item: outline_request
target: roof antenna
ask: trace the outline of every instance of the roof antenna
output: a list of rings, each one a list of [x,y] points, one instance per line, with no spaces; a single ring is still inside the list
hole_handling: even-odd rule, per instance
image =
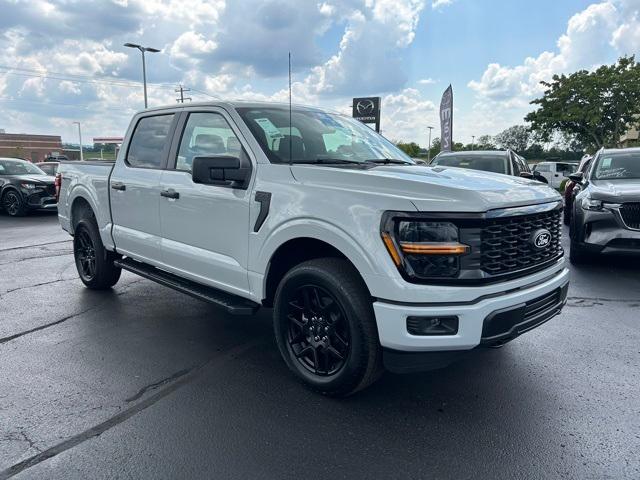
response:
[[[291,51],[288,54],[288,64],[289,86],[289,158],[289,164],[292,165],[292,92],[291,69]]]

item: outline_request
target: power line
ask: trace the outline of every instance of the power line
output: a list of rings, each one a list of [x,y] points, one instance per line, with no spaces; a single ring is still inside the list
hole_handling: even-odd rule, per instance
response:
[[[178,103],[184,103],[185,99],[186,100],[192,101],[191,97],[184,97],[184,92],[189,92],[190,90],[191,89],[186,89],[180,84],[178,88],[173,91],[180,94],[180,98],[176,99]]]
[[[192,87],[191,86],[191,91],[202,94],[209,97],[220,100],[222,100],[223,99],[219,96],[212,94],[208,93],[204,91],[199,90]]]

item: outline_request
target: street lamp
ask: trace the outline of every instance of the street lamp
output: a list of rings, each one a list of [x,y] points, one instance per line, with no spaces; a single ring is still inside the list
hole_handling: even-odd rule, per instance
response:
[[[144,96],[144,100],[145,110],[148,106],[147,97],[146,70],[145,57],[145,52],[149,52],[154,53],[160,52],[160,50],[154,48],[148,47],[144,47],[140,45],[131,43],[125,43],[124,45],[125,47],[134,48],[138,49],[142,55],[143,78]]]
[[[430,161],[430,157],[431,141],[431,137],[432,131],[434,127],[430,126],[428,126],[429,133],[428,146],[428,158],[427,162],[429,165]]]
[[[83,152],[82,143],[81,126],[80,122],[76,122],[73,122],[73,124],[77,124],[78,128],[79,139],[80,151],[80,161],[83,161]]]
[[[471,147],[472,151],[474,148],[475,140],[475,136],[472,135],[472,140]]]

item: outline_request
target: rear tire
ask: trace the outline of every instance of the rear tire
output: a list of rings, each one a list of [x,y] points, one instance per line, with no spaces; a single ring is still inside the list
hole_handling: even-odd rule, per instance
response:
[[[7,214],[13,217],[18,217],[25,216],[27,212],[27,208],[21,194],[13,189],[6,191],[2,198],[2,206]]]
[[[370,295],[363,281],[354,267],[345,260],[337,258],[322,258],[304,262],[290,270],[279,284],[276,292],[274,306],[274,331],[280,352],[289,369],[310,388],[323,394],[333,396],[348,396],[368,386],[379,378],[382,373],[382,354]]]
[[[121,274],[121,269],[114,265],[115,254],[106,250],[103,245],[94,217],[83,217],[77,223],[74,229],[74,255],[77,269],[81,280],[89,289],[100,290],[108,289],[115,285],[119,279]]]

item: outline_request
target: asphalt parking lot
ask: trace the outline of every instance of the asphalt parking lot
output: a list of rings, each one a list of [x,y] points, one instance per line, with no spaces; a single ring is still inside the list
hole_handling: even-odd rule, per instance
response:
[[[42,213],[15,220],[0,213],[0,478],[408,478],[640,478],[640,260],[606,258],[573,270],[568,305],[560,316],[499,350],[483,350],[441,371],[402,376],[386,374],[380,382],[350,399],[335,400],[314,395],[296,382],[279,357],[270,330],[270,311],[264,310],[254,317],[231,317],[201,302],[125,272],[113,292],[94,292],[84,289],[76,274],[69,237],[59,229],[56,215]]]

